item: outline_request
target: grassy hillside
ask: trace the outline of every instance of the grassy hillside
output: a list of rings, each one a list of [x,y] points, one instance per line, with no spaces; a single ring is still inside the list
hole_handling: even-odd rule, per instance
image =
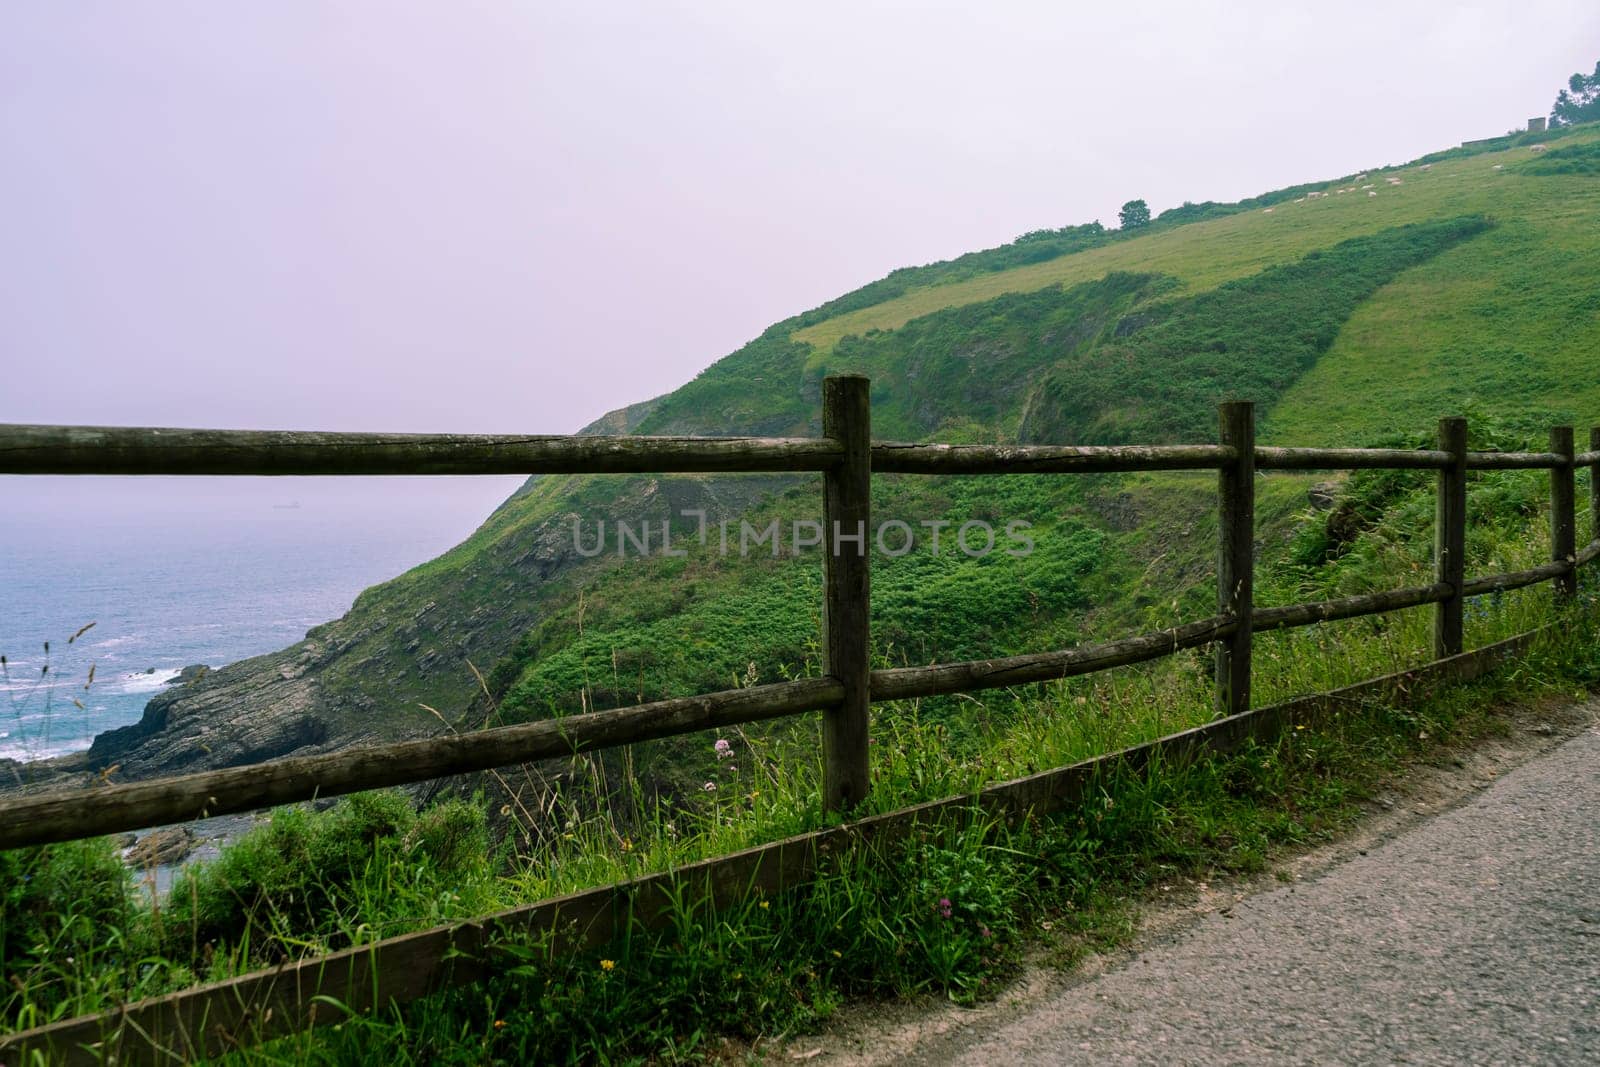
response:
[[[676,391],[600,419],[598,432],[816,434],[823,375],[854,370],[872,375],[875,434],[881,438],[1000,441],[1210,440],[1213,403],[1227,395],[1257,399],[1266,444],[1364,444],[1427,430],[1440,415],[1464,411],[1536,437],[1557,418],[1586,423],[1600,416],[1600,387],[1583,358],[1600,347],[1598,181],[1588,170],[1600,129],[1576,128],[1541,155],[1523,137],[1498,152],[1442,152],[1431,161],[1282,190],[1235,205],[1190,205],[1130,234],[1074,226],[888,278],[774,326]],[[759,524],[817,517],[814,479],[769,477],[545,477],[532,479],[459,548],[363,595],[349,614],[282,654],[215,672],[164,712],[168,733],[195,730],[216,701],[270,715],[272,687],[304,675],[303,712],[326,724],[327,745],[437,730],[439,721],[419,704],[482,722],[480,673],[511,715],[528,716],[728,685],[732,678],[814,669],[818,610],[815,559],[722,560],[692,542],[682,510]],[[910,556],[876,562],[878,653],[894,663],[1024,650],[1171,621],[1208,603],[1211,543],[1204,535],[1206,497],[1173,478],[952,481],[880,479],[878,514],[910,521],[991,516],[1034,523],[1037,559]],[[584,559],[573,548],[573,521],[674,521],[683,560]],[[131,775],[177,769],[108,744],[98,757]],[[1276,511],[1286,523],[1304,504],[1305,479],[1284,479]]]
[[[898,297],[799,329],[791,335],[822,358],[846,335],[893,329],[938,309],[982,301],[1007,292],[1027,292],[1055,284],[1070,285],[1115,271],[1154,271],[1175,277],[1191,291],[1208,289],[1351,237],[1398,225],[1456,215],[1483,214],[1499,219],[1526,218],[1553,222],[1592,215],[1598,195],[1592,183],[1549,186],[1520,180],[1540,174],[1525,170],[1538,156],[1525,145],[1500,151],[1347,175],[1344,179],[1299,188],[1331,194],[1325,197],[1296,199],[1185,226],[1047,261],[940,285],[920,286]],[[1597,131],[1580,127],[1563,146],[1592,144]],[[1401,179],[1399,187],[1388,184],[1391,176]]]

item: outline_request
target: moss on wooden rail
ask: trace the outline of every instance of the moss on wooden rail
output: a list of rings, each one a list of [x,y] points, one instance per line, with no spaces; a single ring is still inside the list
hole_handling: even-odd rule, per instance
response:
[[[1472,470],[1548,469],[1569,465],[1568,457],[1552,452],[1470,452],[1466,453],[1466,468]]]
[[[872,470],[876,473],[929,474],[941,475],[1002,474],[1090,473],[1214,469],[1234,459],[1234,450],[1221,445],[1125,446],[989,445],[965,445],[880,443],[872,445]]]
[[[1449,466],[1453,458],[1449,452],[1433,450],[1332,448],[1286,448],[1258,446],[1255,450],[1257,469],[1300,470],[1408,469],[1439,469]]]

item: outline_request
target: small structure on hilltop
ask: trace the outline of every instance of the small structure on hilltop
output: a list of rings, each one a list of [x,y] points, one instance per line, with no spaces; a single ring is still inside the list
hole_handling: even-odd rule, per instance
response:
[[[1528,132],[1546,132],[1547,128],[1547,117],[1536,117],[1529,119],[1527,128]]]

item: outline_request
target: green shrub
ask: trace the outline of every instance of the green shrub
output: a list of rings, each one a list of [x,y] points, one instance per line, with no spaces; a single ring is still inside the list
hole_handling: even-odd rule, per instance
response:
[[[187,868],[174,885],[163,919],[163,941],[172,949],[237,939],[242,932],[262,928],[281,937],[305,937],[327,930],[341,907],[351,903],[351,890],[382,857],[384,842],[392,846],[417,823],[409,799],[399,792],[383,791],[352,795],[321,814],[299,806],[277,810],[269,821],[231,844],[215,861]]]
[[[96,968],[125,967],[140,954],[140,945],[133,931],[130,875],[109,837],[0,852],[0,972],[7,978],[0,1021],[15,1026],[25,1003],[32,1012],[47,1010],[73,994],[84,974],[92,975]]]

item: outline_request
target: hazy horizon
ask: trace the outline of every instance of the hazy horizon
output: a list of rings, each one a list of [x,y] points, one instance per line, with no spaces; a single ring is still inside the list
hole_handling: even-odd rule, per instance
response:
[[[0,14],[0,351],[5,352],[0,422],[496,432],[571,432],[607,411],[672,389],[774,322],[900,268],[1003,243],[1030,229],[1114,219],[1122,201],[1141,196],[1158,212],[1186,200],[1231,200],[1504,132],[1546,112],[1570,72],[1591,68],[1600,40],[1600,8],[1551,1],[1452,6],[1358,3],[1296,11],[1266,4],[1080,9],[1054,5],[821,4],[790,12],[730,3],[560,10],[495,4],[218,7],[201,3],[7,6]],[[416,493],[485,515],[517,479],[264,489],[330,503]],[[11,507],[83,499],[91,483],[7,479]],[[194,500],[256,492],[230,483],[162,489]],[[152,486],[96,480],[97,500],[141,499]]]

